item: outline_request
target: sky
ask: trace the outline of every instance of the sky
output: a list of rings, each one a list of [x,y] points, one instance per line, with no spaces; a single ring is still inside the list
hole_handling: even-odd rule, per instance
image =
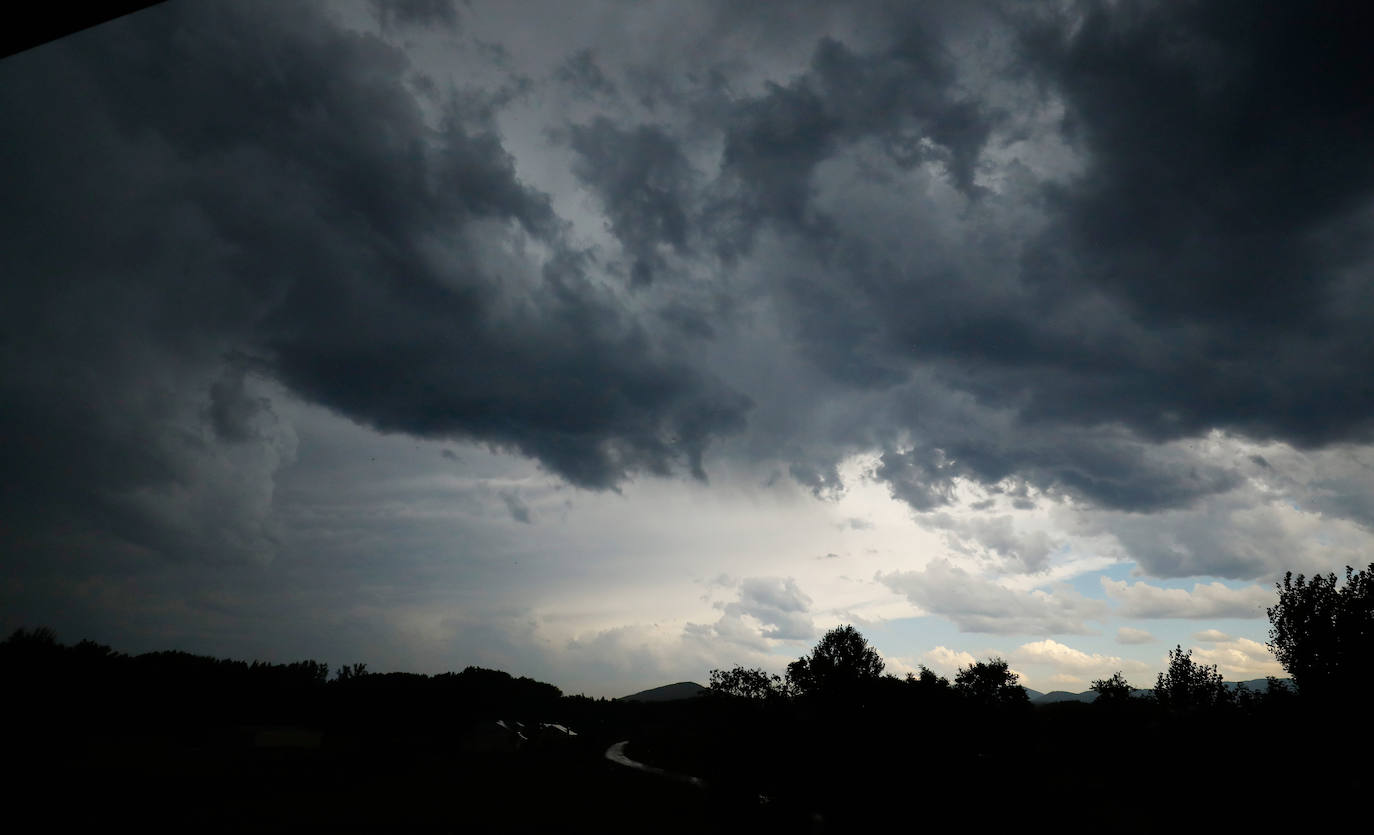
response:
[[[1176,645],[1233,681],[1284,674],[1265,645],[1276,580],[1374,561],[1374,103],[1374,57],[1348,4],[1268,2],[542,2],[176,0],[0,60],[0,629],[48,625],[66,642],[89,638],[128,652],[164,649],[276,661],[306,659],[422,673],[490,666],[594,696],[615,696],[741,664],[779,672],[836,624],[855,624],[898,675],[1003,656],[1029,688],[1078,691],[1116,671],[1148,688]]]

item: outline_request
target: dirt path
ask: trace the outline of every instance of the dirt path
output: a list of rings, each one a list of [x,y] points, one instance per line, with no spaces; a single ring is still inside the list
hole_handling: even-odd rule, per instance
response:
[[[626,754],[624,749],[628,744],[628,739],[611,745],[605,752],[605,758],[620,765],[659,776],[664,778],[697,786],[705,787],[705,783],[701,778],[669,771],[642,763],[632,759]]]

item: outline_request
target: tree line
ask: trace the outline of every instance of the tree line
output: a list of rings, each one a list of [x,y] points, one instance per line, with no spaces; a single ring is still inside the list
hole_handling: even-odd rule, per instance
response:
[[[628,753],[637,760],[704,779],[704,795],[671,795],[694,811],[655,821],[665,831],[736,830],[813,829],[822,820],[826,831],[869,831],[913,824],[981,828],[968,810],[1033,807],[1071,786],[1077,815],[1112,821],[1119,831],[1148,831],[1206,817],[1209,794],[1252,796],[1257,778],[1294,796],[1357,788],[1367,772],[1348,768],[1343,754],[1374,742],[1360,716],[1374,659],[1374,563],[1365,571],[1311,577],[1284,575],[1270,615],[1270,645],[1296,685],[1290,690],[1274,680],[1266,693],[1237,692],[1224,685],[1217,669],[1176,646],[1148,698],[1138,698],[1121,672],[1092,683],[1098,701],[1033,706],[1004,658],[969,663],[948,679],[924,667],[901,678],[887,673],[880,655],[853,625],[833,628],[780,675],[742,666],[712,671],[706,697],[651,705],[565,695],[553,685],[478,667],[437,675],[371,672],[362,664],[242,662],[174,652],[127,655],[90,641],[64,646],[49,629],[19,630],[0,644],[0,672],[7,682],[9,748],[36,773],[88,785],[114,772],[88,764],[109,756],[123,771],[104,796],[115,800],[152,778],[185,793],[192,808],[220,781],[238,791],[256,791],[261,779],[306,780],[304,798],[340,796],[341,786],[389,786],[382,799],[441,778],[445,787],[425,795],[426,815],[449,815],[441,799],[452,794],[499,830],[511,808],[558,829],[559,807],[525,801],[541,792],[584,807],[588,820],[601,820],[604,793],[641,798],[639,810],[652,812],[669,791],[608,769],[602,754],[610,743],[629,739]],[[503,759],[464,753],[463,740],[473,727],[500,719],[505,729],[558,721],[579,732],[574,742],[557,750],[528,749]],[[323,731],[321,748],[303,760],[255,755],[235,729],[260,723],[310,726]],[[1133,820],[1118,821],[1122,782],[1138,797],[1170,800],[1136,807]],[[379,799],[374,815],[383,822],[400,805]],[[295,808],[296,795],[278,795],[266,809]],[[340,805],[329,819],[348,825],[354,815]],[[1207,786],[1207,793],[1177,793],[1180,786]],[[1335,718],[1346,719],[1338,734],[1324,731]]]
[[[1343,586],[1334,573],[1306,578],[1288,571],[1276,587],[1279,599],[1265,611],[1270,621],[1268,645],[1296,687],[1274,676],[1266,677],[1266,689],[1258,693],[1226,685],[1217,666],[1200,664],[1180,645],[1169,651],[1167,668],[1159,673],[1149,696],[1163,709],[1187,710],[1250,705],[1265,699],[1288,699],[1300,693],[1310,700],[1326,702],[1368,697],[1374,668],[1374,563],[1359,573],[1347,566]],[[852,625],[842,625],[827,632],[810,652],[787,665],[784,676],[742,666],[710,671],[710,691],[718,696],[765,702],[794,699],[835,701],[851,698],[873,687],[898,685],[951,692],[974,704],[1012,706],[1028,702],[1028,696],[1005,659],[995,657],[961,667],[951,682],[923,666],[903,680],[885,672],[881,656]],[[1093,681],[1090,686],[1102,705],[1123,704],[1138,692],[1118,670],[1111,676]]]
[[[1230,824],[1248,821],[1269,825],[1300,809],[1291,805],[1270,805],[1256,787],[1271,785],[1292,798],[1357,788],[1370,776],[1368,767],[1350,767],[1350,756],[1374,743],[1363,716],[1374,662],[1374,568],[1347,571],[1343,585],[1335,575],[1285,575],[1269,610],[1269,644],[1293,684],[1270,677],[1263,692],[1226,685],[1216,665],[1201,664],[1177,645],[1150,690],[1134,689],[1120,671],[1092,682],[1095,703],[1063,702],[1034,706],[1005,659],[995,657],[965,665],[949,680],[924,667],[901,678],[884,672],[882,658],[852,625],[837,626],[780,675],[742,666],[711,671],[709,688],[718,711],[683,729],[685,748],[729,748],[738,754],[722,761],[705,756],[696,762],[724,777],[823,808],[829,818],[859,832],[890,824],[902,817],[855,799],[904,796],[918,786],[925,797],[939,799],[943,817],[922,807],[921,823],[979,828],[979,819],[960,810],[1022,803],[1031,809],[1071,787],[1078,816],[1112,821],[1117,830],[1154,832],[1182,821],[1219,820],[1215,797],[1253,797],[1253,806],[1224,805]],[[1134,819],[1122,820],[1118,803],[1124,784],[1137,799]],[[1342,726],[1338,734],[1326,730],[1335,720]],[[840,773],[826,766],[846,762]]]

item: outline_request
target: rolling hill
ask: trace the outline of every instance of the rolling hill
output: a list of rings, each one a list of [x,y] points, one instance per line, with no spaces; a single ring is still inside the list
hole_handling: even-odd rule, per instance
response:
[[[695,682],[679,682],[642,691],[621,697],[616,701],[630,701],[653,702],[673,701],[693,698],[705,692],[707,688]]]

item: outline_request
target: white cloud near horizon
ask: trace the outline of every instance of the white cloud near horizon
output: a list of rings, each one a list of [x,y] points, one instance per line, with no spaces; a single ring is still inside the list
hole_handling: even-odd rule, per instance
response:
[[[1192,590],[1166,588],[1142,582],[1131,583],[1102,577],[1100,581],[1104,591],[1117,605],[1114,613],[1122,617],[1148,619],[1265,618],[1265,608],[1274,604],[1274,591],[1260,586],[1250,586],[1233,589],[1219,582],[1195,584]]]
[[[1196,663],[1217,666],[1218,670],[1226,680],[1246,680],[1270,676],[1282,678],[1287,675],[1273,654],[1265,644],[1245,638],[1229,638],[1225,640],[1212,640],[1212,647],[1194,647],[1192,657]]]
[[[969,652],[956,650],[941,645],[933,648],[922,654],[919,659],[922,664],[936,673],[952,680],[958,670],[976,663],[979,659]]]

